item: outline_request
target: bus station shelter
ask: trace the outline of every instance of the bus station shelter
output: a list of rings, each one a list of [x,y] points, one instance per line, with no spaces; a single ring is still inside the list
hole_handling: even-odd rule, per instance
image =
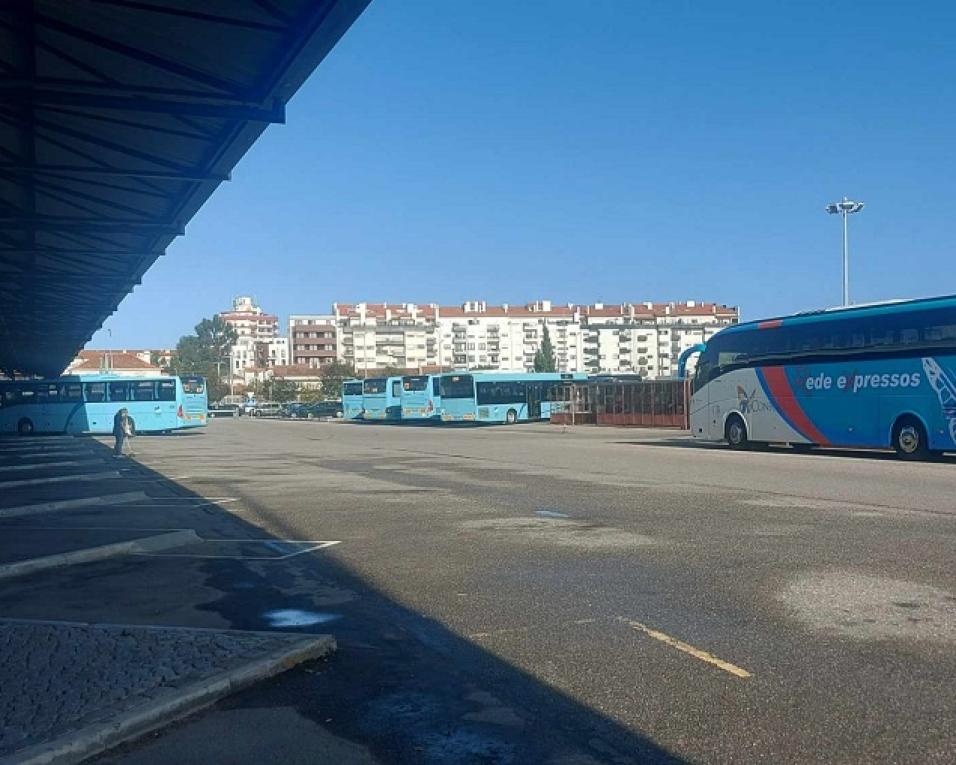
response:
[[[88,0],[5,0],[0,5],[0,374],[55,376],[61,372],[187,224],[268,125],[284,121],[286,103],[364,9],[370,0]],[[182,290],[201,289],[184,275]]]
[[[689,428],[689,415],[690,389],[688,380],[609,380],[590,380],[565,384],[557,391],[556,404],[552,411],[551,422],[558,424],[593,424],[602,425]]]

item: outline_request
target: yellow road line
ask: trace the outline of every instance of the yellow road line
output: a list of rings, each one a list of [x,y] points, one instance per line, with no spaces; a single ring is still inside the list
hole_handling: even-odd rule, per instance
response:
[[[696,658],[719,668],[731,674],[744,679],[752,677],[750,672],[729,662],[723,660],[707,652],[636,621],[625,619],[621,619],[632,628]]]

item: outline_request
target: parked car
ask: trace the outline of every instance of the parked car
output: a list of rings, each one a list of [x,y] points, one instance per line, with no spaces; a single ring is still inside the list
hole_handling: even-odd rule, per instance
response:
[[[306,418],[309,405],[301,402],[292,402],[281,405],[280,416],[296,419],[301,418]]]
[[[241,415],[241,409],[238,404],[221,403],[209,404],[208,413],[208,418],[233,417],[237,417]]]
[[[251,415],[254,417],[277,417],[281,415],[283,406],[275,402],[257,402],[251,410]]]
[[[324,417],[339,418],[343,417],[343,407],[341,401],[324,401],[311,404],[307,410],[307,416],[311,418],[320,418]]]

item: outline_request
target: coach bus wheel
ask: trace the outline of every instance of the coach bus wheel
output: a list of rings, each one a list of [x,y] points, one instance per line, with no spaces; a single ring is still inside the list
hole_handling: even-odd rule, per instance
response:
[[[17,431],[19,435],[24,436],[31,435],[34,431],[34,426],[31,420],[24,418],[18,422]]]
[[[898,419],[893,430],[892,446],[900,458],[910,460],[926,459],[929,455],[927,439],[924,427],[915,417],[905,416]]]
[[[731,449],[740,450],[748,449],[749,444],[746,425],[742,418],[735,414],[728,418],[725,428],[725,437]]]
[[[506,424],[515,424],[518,419],[517,411],[513,409],[509,409],[506,415]]]

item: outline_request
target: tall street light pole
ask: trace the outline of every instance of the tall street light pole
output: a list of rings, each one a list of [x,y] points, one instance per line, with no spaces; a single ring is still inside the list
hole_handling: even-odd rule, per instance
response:
[[[826,207],[826,211],[830,214],[841,214],[843,218],[843,305],[847,307],[850,303],[849,296],[849,265],[848,242],[848,215],[859,212],[864,208],[864,203],[850,200],[845,195],[843,200],[839,202],[830,204]]]

